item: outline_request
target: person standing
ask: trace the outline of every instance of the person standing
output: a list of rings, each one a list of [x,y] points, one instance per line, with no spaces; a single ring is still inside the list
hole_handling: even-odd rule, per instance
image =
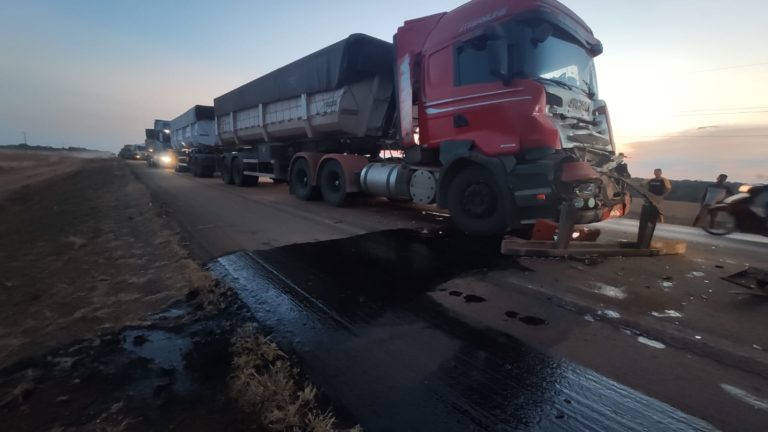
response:
[[[672,189],[670,181],[666,178],[662,176],[662,170],[658,168],[654,170],[654,177],[643,182],[649,193],[655,198],[654,202],[660,211],[659,220],[660,224],[664,222],[664,218],[661,212],[661,206],[665,197],[670,193]]]
[[[708,185],[705,189],[700,201],[701,208],[693,222],[694,227],[699,226],[701,220],[707,213],[710,207],[713,205],[723,201],[726,197],[733,195],[732,189],[725,184],[728,177],[726,174],[720,174],[714,183]]]

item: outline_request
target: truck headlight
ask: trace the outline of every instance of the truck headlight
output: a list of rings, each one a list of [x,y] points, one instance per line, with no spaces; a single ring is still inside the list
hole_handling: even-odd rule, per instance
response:
[[[583,183],[574,188],[575,194],[580,197],[586,199],[591,198],[595,196],[599,193],[599,186],[594,183]]]
[[[160,161],[164,164],[169,164],[172,162],[172,158],[168,155],[163,155],[160,157]]]

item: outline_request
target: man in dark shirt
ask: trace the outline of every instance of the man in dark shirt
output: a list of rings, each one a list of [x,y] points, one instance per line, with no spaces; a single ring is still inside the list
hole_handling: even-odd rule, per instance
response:
[[[654,178],[644,181],[643,184],[647,189],[650,194],[657,198],[655,201],[656,206],[657,206],[661,212],[661,204],[663,203],[663,199],[669,194],[672,188],[668,179],[662,176],[662,170],[658,168],[654,170]],[[663,223],[664,219],[663,214],[659,214],[659,222]]]
[[[725,183],[728,177],[726,174],[720,174],[717,178],[716,182],[711,184],[706,187],[700,202],[701,208],[694,220],[693,226],[699,226],[701,219],[706,215],[709,208],[713,205],[723,201],[726,197],[733,195],[733,191]]]
[[[654,178],[647,180],[645,183],[649,192],[654,195],[660,198],[663,198],[667,196],[671,190],[671,184],[668,179],[662,176],[662,170],[658,168],[654,170]]]

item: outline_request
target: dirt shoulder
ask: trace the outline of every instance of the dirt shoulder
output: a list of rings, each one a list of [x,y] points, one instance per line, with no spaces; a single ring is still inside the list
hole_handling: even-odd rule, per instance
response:
[[[301,430],[324,432],[339,430],[340,424],[319,391],[301,376],[289,358],[253,326],[253,318],[232,291],[214,281],[183,247],[175,223],[167,218],[165,209],[152,202],[146,189],[136,180],[124,160],[84,160],[76,171],[25,187],[0,203],[0,422],[5,430],[118,431],[174,430],[197,431],[224,430],[270,431]],[[349,419],[343,425],[354,426]]]
[[[81,160],[81,170],[30,186],[0,202],[0,367],[78,339],[106,332],[125,325],[139,323],[148,315],[183,297],[189,291],[206,287],[211,281],[177,244],[175,235],[162,222],[162,215],[152,205],[147,191],[134,180],[124,163],[114,160]]]
[[[112,158],[109,154],[102,152],[40,151],[5,149],[0,149],[0,200],[14,193],[19,189],[52,178],[73,172],[81,167],[87,160]]]
[[[665,219],[665,223],[677,225],[690,226],[700,209],[700,205],[697,203],[674,201],[665,201],[663,204],[663,210]],[[633,219],[639,219],[642,206],[642,199],[635,199],[626,217]]]

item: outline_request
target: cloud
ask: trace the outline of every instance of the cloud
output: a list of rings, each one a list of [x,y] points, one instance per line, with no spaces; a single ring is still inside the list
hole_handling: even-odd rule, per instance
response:
[[[768,179],[768,125],[727,125],[725,126],[707,126],[672,134],[668,136],[651,140],[634,142],[622,146],[622,151],[630,157],[629,165],[632,175],[640,177],[650,177],[654,168],[662,168],[666,176],[673,179],[713,180],[719,173],[727,173],[732,181],[753,182],[760,182]]]

